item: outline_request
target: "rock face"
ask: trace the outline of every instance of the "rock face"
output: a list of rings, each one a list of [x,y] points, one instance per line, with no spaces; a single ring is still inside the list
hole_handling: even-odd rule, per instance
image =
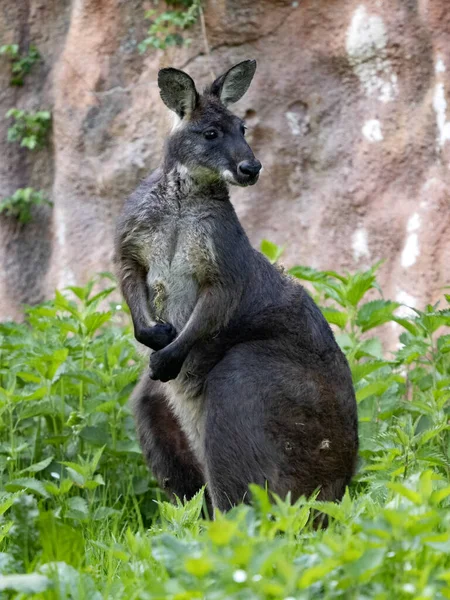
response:
[[[447,0],[368,0],[362,3],[351,0],[258,0],[208,0],[205,7],[205,22],[213,63],[206,57],[200,24],[187,34],[193,39],[191,46],[140,54],[136,46],[146,35],[145,11],[152,5],[138,0],[57,0],[3,0],[0,12],[0,42],[36,45],[44,59],[27,78],[22,89],[9,87],[9,61],[0,56],[0,113],[12,107],[53,110],[52,148],[31,153],[5,141],[8,121],[0,120],[0,174],[2,197],[27,184],[47,191],[55,206],[38,212],[30,225],[20,226],[4,216],[0,220],[0,317],[19,316],[22,302],[35,302],[51,294],[56,286],[83,282],[98,271],[111,270],[114,221],[127,194],[157,165],[170,120],[157,92],[156,77],[160,66],[184,67],[200,85],[209,83],[211,67],[216,74],[244,58],[257,58],[259,69],[249,92],[234,108],[248,122],[250,143],[265,169],[257,187],[233,190],[233,201],[254,245],[265,238],[286,246],[285,263],[354,271],[385,258],[379,277],[386,296],[419,307],[442,296],[442,287],[450,281],[450,196],[448,191],[450,152],[450,15]]]

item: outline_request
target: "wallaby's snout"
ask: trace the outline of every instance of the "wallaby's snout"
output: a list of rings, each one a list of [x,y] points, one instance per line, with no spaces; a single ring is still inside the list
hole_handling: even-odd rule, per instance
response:
[[[245,139],[245,126],[243,121],[228,110],[228,105],[237,102],[246,92],[253,78],[256,68],[256,60],[246,60],[232,67],[200,95],[191,77],[182,71],[171,68],[162,69],[159,73],[158,82],[162,99],[166,105],[178,115],[180,122],[168,140],[166,157],[168,169],[181,165],[195,179],[221,179],[231,184],[242,186],[254,185],[258,180],[262,166]]]
[[[244,160],[238,164],[238,172],[240,176],[247,180],[249,185],[252,185],[257,182],[262,166],[261,162],[256,159],[251,160]]]

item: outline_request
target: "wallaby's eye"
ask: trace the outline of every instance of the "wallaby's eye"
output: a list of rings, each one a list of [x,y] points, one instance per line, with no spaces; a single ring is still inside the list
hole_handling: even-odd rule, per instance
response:
[[[241,125],[241,131],[242,135],[244,135],[245,136],[247,128],[245,125]]]
[[[218,133],[216,130],[212,129],[208,130],[206,130],[203,134],[206,140],[212,140],[218,137]]]

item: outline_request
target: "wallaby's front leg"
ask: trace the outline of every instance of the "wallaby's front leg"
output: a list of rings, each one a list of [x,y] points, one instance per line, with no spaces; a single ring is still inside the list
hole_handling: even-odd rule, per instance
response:
[[[149,300],[144,268],[138,262],[134,260],[127,259],[121,263],[120,277],[121,289],[124,297],[129,307],[133,323],[135,337],[139,342],[156,351],[160,350],[170,344],[176,336],[176,330],[170,323],[156,323],[151,317],[149,313]]]
[[[150,378],[165,382],[177,377],[188,354],[197,341],[203,337],[214,333],[224,326],[229,320],[235,307],[237,294],[227,293],[224,288],[218,286],[206,288],[200,295],[193,311],[187,323],[176,339],[165,348],[151,355],[150,360]]]

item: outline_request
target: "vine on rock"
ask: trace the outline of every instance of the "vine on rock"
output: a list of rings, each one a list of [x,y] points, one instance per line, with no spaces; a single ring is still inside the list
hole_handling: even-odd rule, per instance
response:
[[[183,32],[194,25],[198,21],[201,11],[201,0],[170,0],[166,3],[174,8],[158,14],[155,9],[146,12],[146,18],[152,20],[148,33],[148,37],[143,40],[138,46],[139,50],[143,53],[150,47],[161,50],[163,50],[170,46],[177,46],[188,45],[191,40],[183,37]]]

